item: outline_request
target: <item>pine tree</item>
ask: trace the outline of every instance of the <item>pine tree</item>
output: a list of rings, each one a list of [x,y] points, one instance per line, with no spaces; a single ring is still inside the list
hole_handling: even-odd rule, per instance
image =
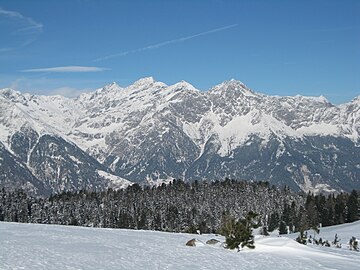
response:
[[[358,196],[357,192],[354,190],[353,190],[348,198],[346,206],[347,206],[347,222],[351,222],[355,221],[359,219],[359,210],[360,208]]]
[[[319,213],[317,209],[316,204],[315,198],[309,191],[309,193],[306,200],[305,206],[307,222],[309,227],[312,228],[318,227],[319,221]]]
[[[284,221],[280,221],[279,226],[279,233],[280,235],[287,234],[288,232],[288,230],[285,222]]]
[[[266,226],[262,226],[260,233],[260,234],[265,236],[269,236],[268,227]]]
[[[301,206],[299,210],[298,216],[297,219],[297,231],[304,231],[308,229],[309,227],[308,219],[307,216],[307,212],[305,208]]]
[[[316,234],[319,234],[320,232],[319,226],[315,225],[310,228],[313,230],[314,234],[313,238],[315,241],[316,237]]]
[[[220,230],[220,234],[224,236],[225,236],[226,242],[226,247],[230,249],[235,249],[236,247],[239,251],[239,247],[240,243],[239,236],[236,234],[240,233],[236,230],[238,230],[237,226],[238,222],[235,221],[235,218],[227,216],[227,217],[224,218],[224,222]]]
[[[334,207],[335,213],[335,224],[341,224],[345,223],[346,215],[346,206],[344,200],[344,194],[339,194],[336,198],[335,209]]]
[[[279,216],[277,212],[273,212],[270,216],[268,224],[268,231],[271,232],[275,230],[278,226],[280,221],[279,220]]]
[[[258,215],[251,211],[246,215],[246,217],[238,221],[233,218],[227,218],[225,223],[221,229],[220,233],[225,236],[226,242],[226,247],[230,249],[236,249],[240,252],[240,248],[247,247],[251,249],[255,249],[254,241],[254,237],[252,233],[252,230],[255,226],[254,220]]]

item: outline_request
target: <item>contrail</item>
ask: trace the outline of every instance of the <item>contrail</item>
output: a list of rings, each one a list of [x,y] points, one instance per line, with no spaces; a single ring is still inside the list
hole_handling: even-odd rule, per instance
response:
[[[9,34],[14,35],[24,35],[24,39],[23,42],[16,46],[9,48],[2,48],[0,49],[0,53],[1,53],[19,48],[24,47],[30,44],[36,39],[37,35],[41,33],[43,30],[43,26],[42,24],[37,22],[33,19],[31,17],[27,17],[18,12],[14,11],[4,10],[4,9],[0,7],[0,17],[5,17],[10,18],[10,19],[15,26],[19,25],[17,26],[22,27]]]
[[[0,16],[2,15],[13,18],[16,18],[22,21],[25,21],[28,25],[28,26],[17,30],[13,33],[21,32],[25,32],[31,30],[35,30],[42,31],[43,27],[43,25],[42,24],[35,21],[32,18],[28,17],[27,17],[18,12],[14,11],[5,10],[0,7]]]
[[[132,50],[122,52],[98,58],[92,61],[97,62],[117,57],[126,56],[124,55],[132,54],[148,50],[156,49],[165,46],[172,44],[177,43],[183,42],[194,38],[210,34],[222,31],[238,26],[238,24],[234,24],[226,26],[210,30],[196,34],[188,36],[162,42],[144,47]]]

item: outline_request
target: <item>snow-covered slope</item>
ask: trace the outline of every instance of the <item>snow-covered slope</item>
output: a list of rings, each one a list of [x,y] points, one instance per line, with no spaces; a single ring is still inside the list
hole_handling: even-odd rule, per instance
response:
[[[93,92],[83,94],[74,100],[58,96],[38,96],[20,93],[10,89],[0,90],[0,140],[11,152],[14,134],[22,128],[31,129],[40,135],[48,134],[61,137],[66,141],[75,144],[105,166],[109,172],[123,178],[136,182],[181,178],[185,180],[237,178],[236,179],[269,181],[273,184],[289,186],[296,190],[312,191],[331,190],[349,190],[360,187],[360,97],[356,98],[351,102],[338,106],[333,105],[323,97],[307,97],[299,96],[289,97],[269,96],[252,91],[241,82],[234,80],[223,82],[206,92],[198,90],[188,83],[184,81],[169,86],[150,77],[141,79],[124,89],[115,82]]]
[[[75,100],[66,98],[61,96],[39,96],[27,94],[21,94],[20,92],[9,89],[2,89],[0,92],[0,140],[7,145],[9,136],[10,136],[21,127],[25,125],[31,127],[32,129],[40,134],[46,134],[65,135],[72,127],[77,118],[82,114],[81,109],[75,102]]]
[[[336,233],[337,234],[338,240],[342,247],[342,249],[349,249],[349,240],[353,237],[354,237],[360,240],[360,221],[355,221],[357,222],[343,224],[320,228],[320,230],[319,234],[315,234],[317,239],[322,238],[324,241],[328,239],[329,243],[333,242],[335,238]],[[295,239],[299,235],[296,233],[292,234],[290,234],[289,237]],[[314,235],[314,231],[312,230],[308,230],[307,232],[309,236]],[[331,248],[335,249],[339,248],[333,247]],[[315,246],[310,244],[309,244],[309,246]],[[317,247],[320,248],[322,247]]]
[[[224,249],[218,245],[206,245],[206,241],[212,238],[216,238],[223,241],[223,237],[211,235],[201,235],[179,234],[150,231],[138,231],[118,229],[100,229],[64,226],[9,223],[0,222],[0,241],[1,245],[0,260],[0,269],[101,269],[219,269],[350,269],[358,269],[360,264],[360,253],[343,248],[342,249],[310,246],[304,246],[287,237],[266,237],[260,236],[255,239],[255,250],[243,250],[239,252]],[[335,227],[334,231],[341,235],[351,236],[356,235],[359,239],[360,221],[341,227]],[[199,240],[197,247],[184,246],[186,242],[194,237]]]

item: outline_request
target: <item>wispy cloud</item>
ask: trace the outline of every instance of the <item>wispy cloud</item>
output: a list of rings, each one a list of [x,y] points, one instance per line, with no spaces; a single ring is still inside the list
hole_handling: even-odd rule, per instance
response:
[[[60,67],[55,67],[41,68],[29,69],[21,70],[21,72],[99,72],[107,70],[110,70],[107,68],[98,67],[84,66],[64,66]]]
[[[43,31],[43,24],[36,21],[33,18],[25,16],[19,12],[6,10],[0,7],[0,17],[4,17],[8,23],[6,30],[8,32],[2,35],[2,41],[8,43],[7,49],[13,50],[17,48],[26,46],[34,41],[38,35]],[[9,50],[0,50],[0,54],[2,52],[9,51]]]
[[[25,16],[20,13],[15,11],[11,11],[5,10],[4,9],[0,7],[0,15],[19,19],[25,22],[27,25],[23,27],[16,30],[15,32],[22,32],[31,30],[35,30],[42,31],[43,27],[43,25],[42,24],[37,22],[31,18]]]
[[[0,53],[5,52],[11,51],[13,48],[8,47],[6,48],[0,48]]]
[[[85,92],[94,91],[94,88],[99,88],[109,82],[105,80],[97,80],[95,76],[89,79],[75,77],[74,79],[48,77],[43,73],[37,73],[36,76],[23,76],[10,79],[6,81],[0,78],[0,87],[8,87],[17,91],[40,95],[59,95],[71,98],[76,97]]]
[[[222,31],[238,26],[238,24],[233,24],[231,25],[230,25],[214,29],[188,36],[182,37],[175,39],[162,42],[144,47],[136,49],[126,51],[110,55],[97,58],[92,61],[97,62],[102,61],[113,58],[125,56],[127,55],[145,51],[150,50],[157,49],[168,45],[187,41],[188,40],[198,37],[203,36]]]

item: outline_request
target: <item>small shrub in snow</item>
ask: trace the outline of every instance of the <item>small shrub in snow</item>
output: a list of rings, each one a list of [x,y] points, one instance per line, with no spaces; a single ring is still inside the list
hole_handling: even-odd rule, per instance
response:
[[[232,249],[236,249],[240,252],[240,248],[247,247],[251,249],[255,249],[254,241],[254,237],[252,231],[256,226],[254,220],[258,215],[251,211],[246,215],[246,217],[238,221],[233,218],[229,218],[225,223],[221,229],[221,234],[225,236],[226,241],[226,248]]]
[[[342,248],[341,247],[340,239],[339,239],[337,234],[335,234],[335,237],[333,242],[331,243],[338,248]]]
[[[354,236],[350,239],[349,244],[350,250],[359,251],[359,248],[358,241]]]
[[[296,240],[298,243],[306,245],[307,243],[307,233],[304,233],[304,231],[301,231],[299,235],[296,239]]]

